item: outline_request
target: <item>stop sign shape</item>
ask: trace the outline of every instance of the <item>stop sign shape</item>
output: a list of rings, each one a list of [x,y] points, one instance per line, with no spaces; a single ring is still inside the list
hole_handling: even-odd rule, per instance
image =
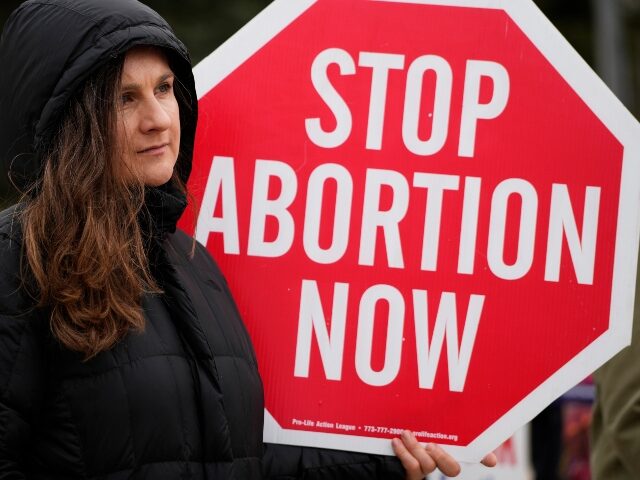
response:
[[[529,0],[277,0],[195,69],[200,112],[191,188],[200,204],[198,218],[183,218],[182,227],[194,233],[220,263],[254,343],[265,388],[265,440],[391,454],[390,439],[409,428],[423,441],[443,444],[461,460],[477,460],[630,341],[638,236],[639,126]]]

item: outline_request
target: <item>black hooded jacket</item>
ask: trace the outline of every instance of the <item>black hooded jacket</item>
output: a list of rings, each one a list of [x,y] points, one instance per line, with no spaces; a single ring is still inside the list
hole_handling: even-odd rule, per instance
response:
[[[263,406],[262,386],[250,340],[217,265],[199,244],[191,257],[192,240],[175,227],[187,202],[170,184],[148,191],[147,204],[156,234],[156,254],[150,259],[152,271],[165,293],[142,298],[146,321],[144,334],[131,333],[111,349],[84,363],[81,355],[65,349],[51,336],[47,310],[34,308],[34,300],[24,293],[20,276],[22,241],[18,205],[0,214],[0,480],[39,479],[177,479],[383,479],[403,478],[403,471],[394,458],[306,448],[262,444]],[[174,72],[190,94],[190,105],[181,105],[181,154],[176,168],[183,181],[188,180],[197,114],[197,102],[188,52],[161,17],[135,0],[28,0],[7,21],[0,42],[0,160],[20,189],[28,187],[41,176],[42,154],[55,134],[67,102],[86,78],[111,59],[136,45],[152,45],[164,48]]]

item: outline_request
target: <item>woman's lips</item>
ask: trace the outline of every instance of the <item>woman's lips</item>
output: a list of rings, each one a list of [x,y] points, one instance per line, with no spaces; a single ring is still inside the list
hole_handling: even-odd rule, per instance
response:
[[[168,144],[159,144],[161,145],[157,145],[149,147],[145,149],[140,150],[137,152],[138,154],[151,155],[160,155],[164,153]]]

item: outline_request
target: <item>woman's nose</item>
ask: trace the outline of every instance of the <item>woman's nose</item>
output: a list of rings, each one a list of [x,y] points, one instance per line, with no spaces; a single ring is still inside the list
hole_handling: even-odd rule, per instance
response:
[[[171,117],[160,102],[155,97],[144,102],[140,128],[144,132],[150,132],[155,130],[160,131],[168,129],[171,125]]]

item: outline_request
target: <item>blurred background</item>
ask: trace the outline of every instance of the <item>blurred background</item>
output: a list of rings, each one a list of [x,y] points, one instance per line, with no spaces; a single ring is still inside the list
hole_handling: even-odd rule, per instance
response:
[[[640,0],[534,0],[536,4],[636,117],[640,119]],[[537,471],[533,478],[548,480],[589,480],[588,455],[588,427],[590,419],[590,406],[593,399],[593,387],[588,379],[547,409],[527,430],[527,463],[535,464]],[[145,2],[166,18],[191,52],[194,64],[200,61],[267,5],[271,0],[146,0]],[[0,175],[0,209],[14,202],[17,197],[4,177]],[[17,0],[1,0],[0,5],[0,26],[4,24],[11,11],[22,2]],[[501,459],[508,464],[510,456]]]

